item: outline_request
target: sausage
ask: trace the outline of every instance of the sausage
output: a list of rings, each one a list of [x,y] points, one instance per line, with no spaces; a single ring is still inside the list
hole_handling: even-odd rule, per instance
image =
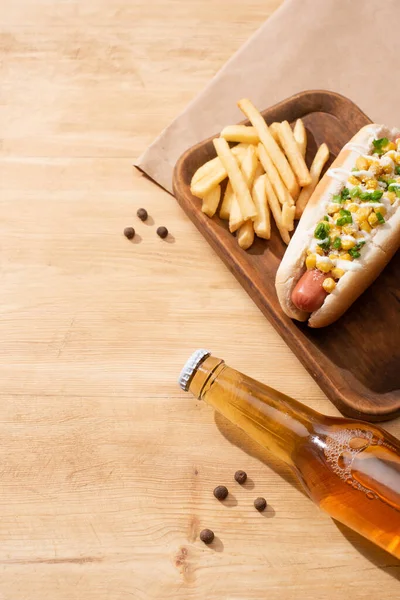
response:
[[[311,313],[319,309],[322,305],[325,299],[328,294],[322,286],[323,281],[332,275],[320,271],[317,269],[312,269],[305,272],[300,279],[293,290],[291,298],[294,305],[300,310]]]

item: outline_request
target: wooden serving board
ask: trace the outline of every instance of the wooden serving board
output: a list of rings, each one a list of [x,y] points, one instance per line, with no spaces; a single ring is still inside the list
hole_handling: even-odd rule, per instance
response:
[[[400,415],[400,340],[399,305],[400,257],[398,253],[376,281],[334,325],[314,331],[305,324],[292,321],[282,312],[275,291],[275,274],[286,247],[275,229],[269,241],[257,239],[250,250],[244,251],[238,245],[235,237],[229,233],[227,223],[215,216],[212,220],[201,212],[201,201],[190,193],[190,180],[197,168],[216,155],[212,141],[212,137],[186,151],[176,165],[174,175],[174,193],[181,206],[303,364],[332,402],[346,415],[371,421],[382,421]],[[363,126],[372,121],[352,102],[339,94],[323,91],[307,91],[298,94],[262,112],[267,123],[285,120],[292,122],[301,117],[306,125],[308,136],[307,164],[310,164],[318,146],[323,142],[327,143],[331,151],[330,164],[347,141]]]

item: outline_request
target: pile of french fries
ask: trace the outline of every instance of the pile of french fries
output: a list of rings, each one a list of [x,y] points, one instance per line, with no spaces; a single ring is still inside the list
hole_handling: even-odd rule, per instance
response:
[[[211,218],[219,210],[220,218],[229,221],[229,230],[236,233],[239,246],[244,249],[250,248],[256,236],[265,239],[271,239],[271,213],[283,242],[288,244],[290,240],[289,232],[294,231],[294,219],[299,219],[320,178],[323,168],[329,157],[329,150],[326,144],[320,145],[309,170],[305,162],[307,143],[307,136],[303,121],[299,118],[295,124],[293,131],[287,121],[272,123],[269,127],[254,105],[247,99],[242,99],[237,104],[250,122],[251,126],[238,125],[226,127],[221,133],[219,138],[213,140],[217,157],[202,165],[194,174],[191,183],[191,193],[202,199],[202,211]],[[227,177],[228,181],[222,199],[221,184]],[[231,148],[228,142],[237,144]]]

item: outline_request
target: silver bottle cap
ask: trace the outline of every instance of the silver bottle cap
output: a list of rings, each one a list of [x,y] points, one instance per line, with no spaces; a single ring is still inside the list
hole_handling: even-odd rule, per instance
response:
[[[180,386],[183,391],[188,391],[190,382],[194,372],[203,360],[211,354],[210,352],[204,349],[199,349],[194,352],[188,360],[182,370],[179,377],[178,381]]]

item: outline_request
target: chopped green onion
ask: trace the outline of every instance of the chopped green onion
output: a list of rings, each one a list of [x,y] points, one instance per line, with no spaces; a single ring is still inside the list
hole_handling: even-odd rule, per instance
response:
[[[380,212],[377,212],[376,215],[380,224],[386,223],[385,222],[385,220],[383,216]]]
[[[350,255],[354,258],[358,258],[361,256],[360,252],[361,248],[365,245],[366,242],[364,241],[360,241],[352,248],[348,251]]]
[[[389,139],[385,137],[375,140],[372,142],[374,147],[373,154],[375,154],[375,153],[380,155],[384,153],[384,149],[389,143]]]
[[[330,226],[327,222],[322,222],[317,225],[317,226],[314,232],[314,236],[318,239],[323,240],[327,237],[329,232]]]
[[[354,258],[359,258],[361,256],[360,252],[355,249],[356,248],[352,248],[347,252]]]
[[[397,197],[400,197],[400,184],[396,183],[391,183],[389,186],[388,190],[391,192],[395,192]]]
[[[330,240],[329,240],[325,242],[318,242],[319,247],[323,249],[324,251],[328,251],[330,248]]]
[[[388,185],[389,184],[396,183],[396,179],[390,178],[387,180]]]
[[[325,215],[323,219],[325,221],[329,222],[329,217]]]
[[[351,216],[351,212],[349,210],[345,209],[340,209],[339,213],[340,213],[341,216]]]
[[[378,181],[384,185],[385,189],[386,191],[388,187],[388,182],[382,178],[379,178]]]
[[[360,170],[356,167],[354,167],[350,170],[353,172],[357,172]]]
[[[352,217],[350,216],[344,216],[340,218],[336,221],[336,224],[340,226],[353,223],[352,222]]]
[[[332,247],[335,249],[340,249],[341,247],[341,238],[339,237],[335,237],[334,242],[333,240]]]
[[[400,175],[400,165],[396,165],[395,168],[395,173],[398,175]]]
[[[376,190],[372,192],[371,192],[369,196],[369,201],[372,202],[377,202],[381,199],[383,195],[383,191],[381,190]]]
[[[370,197],[370,193],[368,192],[361,192],[360,197],[363,200],[368,200]]]
[[[350,197],[350,192],[348,188],[346,187],[344,187],[340,193],[341,194],[334,194],[332,197],[332,202],[337,203],[342,203],[347,199]]]
[[[357,186],[356,186],[352,188],[350,192],[350,196],[353,198],[359,196],[362,192],[361,188]]]

